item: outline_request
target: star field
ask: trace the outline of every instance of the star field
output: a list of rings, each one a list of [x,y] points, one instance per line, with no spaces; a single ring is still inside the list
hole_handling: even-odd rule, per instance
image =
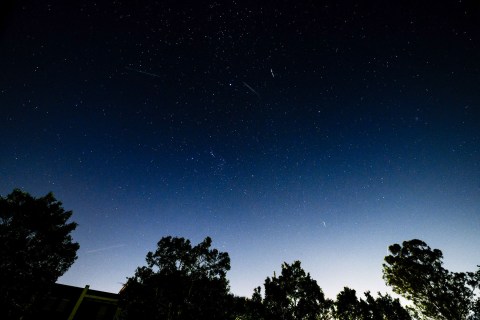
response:
[[[417,237],[444,252],[446,267],[470,272],[480,262],[471,254],[479,246],[480,209],[480,43],[479,6],[473,1],[370,3],[323,1],[268,1],[254,4],[241,1],[188,3],[179,1],[122,1],[69,3],[54,0],[41,3],[30,1],[4,4],[0,34],[0,194],[5,195],[17,186],[37,197],[52,191],[79,224],[73,236],[81,247],[75,265],[58,281],[83,287],[88,283],[95,289],[116,292],[163,235],[183,236],[195,243],[210,235],[214,246],[229,253],[233,263],[229,276],[232,292],[247,296],[285,262],[299,261],[331,298],[345,286],[372,292],[388,290],[381,279],[381,265],[389,244]]]

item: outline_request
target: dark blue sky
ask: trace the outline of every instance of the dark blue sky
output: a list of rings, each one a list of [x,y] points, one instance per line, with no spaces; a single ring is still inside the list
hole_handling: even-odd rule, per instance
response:
[[[417,237],[444,251],[446,266],[455,270],[472,271],[479,262],[475,253],[480,243],[480,40],[479,5],[473,1],[346,2],[326,1],[270,1],[254,4],[231,1],[188,4],[177,1],[123,1],[70,3],[54,0],[41,3],[32,0],[3,5],[0,39],[0,194],[5,195],[17,186],[37,197],[52,191],[79,224],[73,238],[81,244],[78,260],[59,282],[116,292],[163,235],[184,236],[195,243],[210,235],[214,246],[229,253],[232,259],[231,288],[235,294],[248,295],[285,262],[300,259],[328,296],[333,297],[346,285],[360,291],[385,291],[380,266],[390,244]]]

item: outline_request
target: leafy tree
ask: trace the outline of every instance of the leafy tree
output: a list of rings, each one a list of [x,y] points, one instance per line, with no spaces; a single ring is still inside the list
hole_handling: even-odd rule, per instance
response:
[[[383,266],[383,276],[387,284],[392,287],[394,292],[401,295],[405,298],[412,301],[418,314],[426,319],[459,320],[463,320],[478,314],[475,309],[479,302],[475,297],[475,290],[479,284],[477,273],[450,272],[442,267],[443,253],[437,249],[432,250],[425,242],[417,239],[408,241],[404,241],[402,245],[394,244],[389,247],[390,255],[386,256]]]
[[[190,241],[183,238],[171,237],[164,237],[157,244],[156,252],[148,252],[146,258],[147,266],[137,268],[134,276],[128,279],[121,293],[121,301],[125,317],[130,319],[228,319],[230,315],[227,306],[233,305],[232,298],[230,294],[226,274],[230,267],[230,261],[228,253],[220,252],[216,249],[210,249],[212,240],[208,237],[197,245],[192,247]]]
[[[377,298],[372,297],[368,290],[365,294],[366,300],[360,299],[360,307],[361,311],[362,319],[377,320],[382,320],[386,319],[391,320],[411,320],[412,318],[410,314],[401,304],[399,300],[393,298],[387,294],[383,295],[379,292]]]
[[[258,320],[263,319],[265,314],[265,310],[262,299],[261,292],[261,288],[260,286],[256,288],[255,288],[249,303],[249,310],[251,317],[251,319],[255,319]]]
[[[264,320],[265,309],[263,304],[263,300],[261,294],[261,287],[255,288],[251,298],[250,299],[246,298],[243,299],[243,305],[239,312],[236,315],[236,320]]]
[[[343,320],[354,320],[359,319],[362,312],[360,307],[361,305],[356,295],[356,291],[347,287],[344,287],[344,290],[337,295],[337,299],[334,303],[334,314],[336,319]]]
[[[472,302],[471,311],[471,313],[468,319],[469,320],[480,320],[480,295],[479,297],[478,292],[480,289],[480,266],[476,266],[479,268],[476,273],[470,272],[467,273],[467,277],[469,278],[468,283],[477,293],[476,299]]]
[[[74,243],[70,234],[77,226],[75,222],[67,223],[72,214],[71,210],[66,212],[62,207],[62,203],[56,200],[51,192],[40,198],[34,198],[30,195],[18,189],[14,189],[11,194],[0,198],[0,311],[4,319],[18,319],[33,309],[35,304],[47,291],[52,284],[69,269],[77,257],[76,253],[79,248],[78,243]]]
[[[468,319],[469,320],[480,320],[480,298],[477,298],[475,302],[473,304],[472,309],[472,313]]]
[[[344,290],[337,295],[337,299],[334,304],[334,313],[335,319],[344,320],[382,320],[386,319],[391,320],[411,320],[412,318],[406,309],[402,307],[398,299],[394,299],[387,294],[383,295],[379,293],[377,298],[374,298],[369,291],[365,292],[365,300],[357,298],[355,290],[345,287]]]
[[[283,264],[281,274],[279,277],[274,276],[265,280],[265,297],[263,302],[265,310],[265,319],[286,320],[295,320],[328,319],[330,307],[332,302],[326,299],[321,289],[315,280],[310,277],[310,274],[305,272],[301,267],[300,261],[296,261],[290,265],[286,263]]]

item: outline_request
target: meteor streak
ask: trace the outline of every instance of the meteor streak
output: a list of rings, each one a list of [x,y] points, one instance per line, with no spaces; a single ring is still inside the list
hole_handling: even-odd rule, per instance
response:
[[[125,68],[125,69],[139,73],[155,77],[160,77],[160,75],[152,73],[137,69],[126,67]]]
[[[105,251],[122,247],[127,246],[124,244],[118,244],[120,245],[116,245],[100,248],[86,251],[87,254],[94,253],[98,252]]]
[[[245,82],[242,83],[251,91],[259,97],[259,94],[249,85]]]

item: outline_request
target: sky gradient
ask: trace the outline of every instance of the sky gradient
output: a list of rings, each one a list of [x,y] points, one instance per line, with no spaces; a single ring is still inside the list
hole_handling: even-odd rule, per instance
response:
[[[331,1],[201,2],[193,5],[178,1],[122,1],[69,3],[56,0],[40,3],[36,1],[6,2],[1,9],[0,50],[0,192],[3,197],[17,187],[37,197],[52,191],[79,224],[72,237],[81,245],[76,262],[58,282],[116,293],[164,235],[185,237],[196,243],[211,235],[215,247],[230,254],[232,270],[227,274],[234,294],[248,296],[285,262],[299,261],[331,299],[346,285],[361,292],[388,292],[380,272],[389,245],[417,237],[444,252],[445,266],[453,271],[474,271],[480,262],[480,17],[480,5],[474,1],[341,2]]]

